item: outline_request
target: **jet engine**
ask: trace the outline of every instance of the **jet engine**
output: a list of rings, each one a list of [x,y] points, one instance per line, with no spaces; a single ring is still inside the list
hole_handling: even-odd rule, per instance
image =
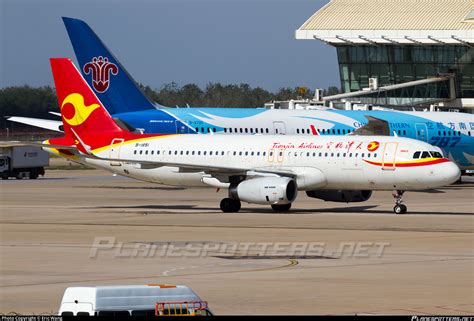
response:
[[[372,190],[314,190],[312,191],[307,191],[306,193],[308,197],[320,199],[325,201],[350,203],[351,202],[362,202],[366,201],[370,198],[372,194]]]
[[[289,204],[293,202],[297,195],[297,187],[294,179],[286,177],[260,177],[242,181],[234,187],[231,184],[230,191],[231,196],[235,199],[256,204],[265,204],[276,205]]]

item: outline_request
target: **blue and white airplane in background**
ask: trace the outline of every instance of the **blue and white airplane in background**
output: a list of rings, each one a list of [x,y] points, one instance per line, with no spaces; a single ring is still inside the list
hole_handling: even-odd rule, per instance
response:
[[[203,133],[222,134],[260,134],[321,135],[394,135],[421,140],[441,148],[447,157],[456,162],[463,171],[474,169],[474,115],[465,113],[439,112],[366,111],[352,111],[332,109],[322,110],[288,110],[257,108],[167,108],[151,102],[142,92],[135,81],[118,60],[109,50],[89,26],[82,20],[64,17],[63,19],[83,75],[102,103],[117,122],[131,131],[137,130],[146,133],[180,133],[199,134]],[[9,120],[62,132],[62,122],[58,121],[21,117],[10,117]]]

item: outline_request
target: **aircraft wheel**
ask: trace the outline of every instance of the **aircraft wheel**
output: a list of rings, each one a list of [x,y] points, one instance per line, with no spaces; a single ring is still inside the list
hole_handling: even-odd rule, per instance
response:
[[[401,205],[395,205],[394,209],[394,213],[397,214],[405,214],[407,211],[407,207],[403,204],[399,204]]]
[[[220,210],[221,208],[222,212],[227,213],[237,212],[241,209],[241,205],[240,201],[232,199],[233,198],[225,198],[221,200],[220,205]]]
[[[292,205],[290,202],[289,204],[279,205],[271,205],[272,209],[276,212],[285,212],[289,211]]]

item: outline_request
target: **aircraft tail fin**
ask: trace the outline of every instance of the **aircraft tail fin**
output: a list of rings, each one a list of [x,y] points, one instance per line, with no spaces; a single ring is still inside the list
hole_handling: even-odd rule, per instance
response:
[[[88,83],[110,114],[130,112],[157,108],[143,93],[136,82],[90,27],[83,21],[78,19],[62,17],[78,61],[80,69]]]
[[[80,73],[69,58],[51,58],[50,61],[63,123],[65,135],[74,140],[77,147],[82,153],[91,154],[91,150],[109,145],[113,139],[127,137],[130,133],[124,130],[115,123],[98,98],[88,85]]]

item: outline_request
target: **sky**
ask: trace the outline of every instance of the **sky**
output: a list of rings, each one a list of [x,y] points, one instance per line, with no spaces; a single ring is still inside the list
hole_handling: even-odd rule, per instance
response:
[[[285,87],[305,86],[311,88],[326,88],[333,85],[340,87],[336,53],[334,48],[315,40],[295,40],[295,32],[311,15],[328,2],[327,0],[102,0],[0,0],[0,87],[27,85],[35,87],[53,84],[48,57],[67,57],[76,59],[61,17],[68,16],[86,21],[121,62],[136,81],[156,89],[167,83],[175,82],[179,85],[196,82],[202,89],[208,82],[219,82],[223,84],[236,84],[245,83],[272,91]]]

